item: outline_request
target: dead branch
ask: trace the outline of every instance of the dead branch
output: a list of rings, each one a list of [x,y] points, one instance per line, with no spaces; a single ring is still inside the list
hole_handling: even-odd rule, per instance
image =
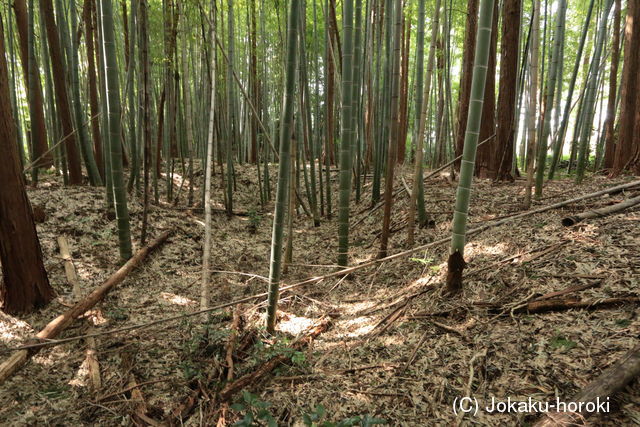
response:
[[[618,298],[611,298],[595,300],[585,300],[587,301],[572,299],[551,299],[535,301],[529,303],[522,307],[516,309],[513,313],[521,313],[525,312],[530,313],[541,313],[553,311],[560,311],[574,309],[593,309],[628,303],[640,303],[640,298],[636,297],[620,297]]]
[[[563,290],[551,292],[538,297],[531,301],[532,303],[550,299],[576,292],[588,289],[599,286],[601,282],[596,282],[588,284],[573,286]]]
[[[109,291],[124,280],[131,271],[135,268],[154,250],[166,241],[171,232],[167,231],[147,246],[141,249],[128,261],[102,284],[84,299],[45,326],[36,336],[37,339],[46,340],[55,338],[62,332],[77,318],[97,304]],[[35,354],[39,351],[41,347],[32,347],[34,348],[20,350],[12,355],[0,365],[0,384],[2,384],[31,358]]]
[[[311,277],[291,285],[284,286],[280,289],[281,293],[299,287],[310,285],[334,277],[341,277],[366,268],[385,262],[408,256],[416,252],[423,251],[450,242],[450,237],[446,237],[427,244],[415,247],[383,258],[377,259],[323,275]],[[467,238],[471,236],[492,228],[532,215],[563,207],[570,204],[640,185],[640,180],[638,180],[560,202],[487,223],[467,231]],[[228,302],[206,309],[182,315],[173,316],[156,320],[151,322],[134,325],[93,334],[90,336],[99,336],[145,328],[202,314],[216,311],[267,296],[268,292],[264,292]],[[12,350],[25,350],[58,345],[68,342],[86,338],[88,335],[80,335],[52,342],[45,342],[18,347]],[[0,375],[0,384],[4,381]]]
[[[598,398],[602,401],[608,401],[608,399],[623,388],[640,374],[640,344],[627,353],[612,366],[607,369],[598,377],[590,383],[577,395],[570,400],[573,402],[596,402]],[[546,413],[545,417],[536,423],[534,427],[550,427],[560,425],[572,425],[576,419],[584,416],[574,412]],[[583,415],[589,415],[588,412]]]
[[[561,222],[565,226],[572,226],[584,220],[589,219],[602,217],[616,213],[617,213],[640,204],[640,196],[637,196],[616,204],[598,209],[586,211],[577,215],[563,218]]]
[[[221,402],[227,402],[232,398],[234,394],[254,383],[260,380],[289,358],[289,354],[281,354],[261,364],[255,371],[244,375],[235,381],[226,385],[219,395]],[[300,339],[295,341],[291,346],[294,350],[298,351],[308,345],[317,337],[328,329],[330,325],[330,319],[324,318],[318,322],[316,326],[312,327],[307,334]]]

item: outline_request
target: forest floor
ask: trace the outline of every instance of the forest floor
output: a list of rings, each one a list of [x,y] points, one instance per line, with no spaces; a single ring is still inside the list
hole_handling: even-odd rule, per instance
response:
[[[214,313],[205,325],[200,316],[133,331],[96,337],[95,347],[103,384],[98,391],[90,391],[86,363],[87,343],[83,340],[45,349],[0,388],[0,425],[140,425],[167,418],[171,410],[194,406],[187,419],[171,421],[176,425],[215,425],[221,417],[230,424],[265,406],[279,425],[303,425],[308,416],[336,423],[353,416],[382,418],[390,425],[528,425],[539,417],[535,414],[453,414],[454,399],[469,395],[488,405],[495,399],[550,401],[557,396],[567,401],[636,344],[640,331],[637,304],[533,314],[516,312],[518,307],[535,297],[583,284],[585,289],[566,296],[589,301],[615,297],[640,297],[640,208],[563,228],[561,217],[625,198],[623,193],[577,203],[492,228],[471,238],[467,246],[464,294],[453,298],[442,296],[448,248],[444,245],[358,271],[348,276],[328,279],[282,294],[277,342],[264,333],[264,297],[235,308],[243,321],[235,357],[234,378],[252,372],[264,361],[285,353],[286,362],[246,389],[248,405],[221,410],[213,396],[224,385],[227,373],[226,351],[234,309]],[[47,272],[59,297],[42,311],[17,318],[0,313],[0,361],[8,356],[1,349],[20,345],[74,302],[57,245],[58,236],[67,235],[84,296],[118,269],[116,225],[105,216],[104,189],[64,187],[58,178],[48,175],[29,195],[34,204],[45,205],[46,221],[38,226]],[[172,229],[173,237],[95,307],[64,333],[63,337],[107,330],[195,311],[199,308],[203,228],[202,210],[186,210],[183,192],[178,208],[166,203],[151,207],[149,221],[151,238]],[[253,212],[249,217],[214,212],[212,263],[212,275],[211,306],[265,291],[269,265],[273,202],[261,210],[254,167],[238,166],[233,208]],[[293,263],[283,278],[285,284],[335,271],[337,225],[335,217],[316,228],[302,211],[294,222]],[[499,184],[475,181],[470,213],[471,226],[521,212],[522,182]],[[350,264],[356,264],[376,258],[383,210],[370,213],[370,183],[366,184],[362,202],[352,204],[352,226]],[[416,246],[449,236],[456,187],[442,176],[426,182],[426,207],[435,221],[435,227],[416,230]],[[614,426],[640,423],[640,383],[636,381],[611,399],[611,413],[591,416],[593,424]],[[532,207],[544,206],[620,183],[596,175],[578,187],[568,178],[547,183],[544,198]],[[406,214],[408,199],[406,193],[396,198],[389,254],[406,249]],[[289,340],[328,315],[332,320],[330,328],[301,351],[292,351]],[[142,202],[138,197],[129,204],[135,249],[139,248]],[[223,195],[216,175],[213,201],[222,206]],[[411,183],[409,168],[398,173]],[[235,395],[231,403],[242,401],[242,395]],[[199,399],[188,401],[199,390]]]

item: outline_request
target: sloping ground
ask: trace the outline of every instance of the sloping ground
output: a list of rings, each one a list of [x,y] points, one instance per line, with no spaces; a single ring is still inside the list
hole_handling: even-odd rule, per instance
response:
[[[469,395],[488,405],[494,399],[549,401],[557,396],[566,401],[624,353],[636,345],[640,330],[636,304],[536,314],[517,313],[516,308],[532,298],[580,284],[590,288],[566,296],[586,300],[640,295],[640,210],[636,209],[569,228],[560,226],[560,217],[626,197],[618,194],[539,214],[480,233],[467,245],[464,295],[453,298],[441,296],[448,248],[444,246],[358,271],[345,278],[328,279],[283,295],[280,329],[283,335],[297,334],[325,315],[333,316],[333,326],[304,351],[291,353],[287,364],[276,369],[273,376],[249,387],[280,425],[299,424],[320,405],[327,411],[322,419],[336,422],[355,415],[381,418],[393,425],[448,425],[456,422],[498,425],[526,424],[536,419],[536,414],[490,414],[481,409],[475,416],[453,414],[454,399]],[[134,415],[143,397],[147,416],[159,420],[186,401],[193,389],[206,390],[185,424],[213,425],[222,414],[229,423],[243,418],[248,410],[219,412],[219,405],[209,399],[226,377],[225,349],[232,317],[230,311],[215,314],[205,327],[200,317],[98,338],[96,345],[104,385],[96,393],[89,391],[83,363],[87,346],[83,340],[45,350],[0,389],[0,421],[6,425],[87,424],[118,425],[142,421]],[[202,214],[163,204],[152,209],[150,220],[152,237],[169,228],[176,231],[172,239],[65,336],[87,333],[88,324],[101,331],[197,310],[201,269]],[[84,188],[63,188],[51,178],[29,194],[35,204],[46,202],[47,221],[38,228],[51,281],[61,298],[42,311],[18,320],[0,313],[1,343],[15,347],[60,312],[71,299],[55,241],[60,234],[69,235],[76,267],[85,293],[106,279],[118,263],[114,223],[105,217],[103,191]],[[213,274],[213,304],[265,291],[266,285],[261,278],[234,274],[239,271],[267,277],[272,204],[262,213],[228,218],[223,214],[213,214],[213,269],[230,272]],[[336,224],[325,220],[316,229],[302,213],[295,221],[293,262],[284,278],[287,284],[335,270]],[[238,342],[250,344],[251,330],[259,343],[236,353],[235,376],[253,371],[260,362],[288,351],[287,341],[275,343],[262,333],[264,302],[241,306],[245,326]],[[499,185],[477,181],[469,215],[474,224],[519,212],[522,183]],[[440,177],[426,184],[427,207],[437,227],[417,231],[416,245],[448,236],[456,187]],[[352,264],[370,260],[377,254],[382,211],[368,213],[368,199],[353,207],[352,223],[364,218],[352,231]],[[610,413],[589,418],[598,425],[627,425],[640,422],[640,387],[637,381],[611,400]],[[578,188],[570,180],[549,183],[539,207],[616,184],[598,176]],[[238,167],[235,209],[260,211],[254,168]],[[407,196],[402,195],[394,208],[390,253],[404,249]],[[138,200],[131,204],[133,232],[137,241],[142,210]],[[132,377],[140,384],[141,396],[127,390]],[[215,201],[222,202],[221,190],[215,190]]]

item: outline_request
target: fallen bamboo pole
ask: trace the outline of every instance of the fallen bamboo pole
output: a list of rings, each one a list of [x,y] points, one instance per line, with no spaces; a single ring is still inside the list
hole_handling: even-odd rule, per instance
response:
[[[640,298],[632,297],[618,297],[614,298],[609,298],[594,300],[558,299],[560,298],[533,301],[520,308],[513,311],[516,313],[542,313],[556,311],[561,311],[575,309],[593,309],[628,303],[640,304]]]
[[[589,219],[602,217],[619,212],[640,204],[640,196],[631,198],[619,203],[598,209],[585,211],[577,215],[563,218],[561,222],[565,226],[572,226],[584,220]]]
[[[141,249],[118,270],[107,279],[102,285],[97,288],[83,300],[78,302],[71,308],[46,325],[36,336],[37,339],[46,340],[52,339],[56,337],[63,331],[78,317],[97,304],[110,290],[123,281],[130,272],[136,267],[154,250],[167,240],[171,232],[167,231],[147,246]],[[30,357],[39,351],[41,347],[34,346],[29,348],[20,350],[13,354],[0,365],[0,384],[2,384],[30,359]],[[89,334],[85,337],[95,336],[95,334]]]
[[[571,399],[571,402],[583,402],[582,406],[583,410],[576,412],[556,412],[546,413],[543,419],[536,423],[534,427],[549,427],[561,425],[572,425],[594,411],[587,412],[590,406],[595,408],[598,403],[606,404],[606,412],[609,412],[609,400],[613,394],[620,390],[640,374],[640,344],[627,353],[614,365],[607,369],[598,377],[590,383],[576,396]],[[584,411],[584,415],[579,414]]]
[[[268,296],[267,291],[235,300],[202,310],[190,313],[177,315],[155,320],[154,321],[96,333],[87,335],[80,335],[50,342],[30,344],[7,350],[0,350],[0,354],[12,349],[19,351],[50,346],[54,346],[82,339],[91,336],[96,337],[145,328],[165,323],[184,319],[206,313],[210,313]],[[384,258],[377,259],[320,276],[311,277],[299,282],[281,288],[281,293],[296,288],[319,282],[332,277],[343,276],[368,267],[399,258],[443,244],[450,242],[450,236],[439,240],[391,255]],[[640,185],[640,180],[638,180],[599,191],[533,210],[528,211],[485,224],[467,231],[467,236],[474,235],[491,228],[505,224],[517,219],[565,206],[580,201]]]

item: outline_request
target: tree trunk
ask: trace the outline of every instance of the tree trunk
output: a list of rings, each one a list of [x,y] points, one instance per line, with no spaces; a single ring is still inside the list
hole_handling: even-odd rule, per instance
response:
[[[493,18],[491,30],[490,51],[488,61],[488,65],[484,95],[484,102],[482,110],[482,115],[479,138],[481,142],[495,134],[495,86],[497,38],[498,16],[498,2],[494,0]],[[495,150],[495,138],[491,140],[478,149],[475,170],[475,176],[482,178],[487,178],[491,179],[495,178],[495,170],[491,170],[491,163]]]
[[[604,169],[612,169],[614,162],[616,141],[614,131],[617,94],[617,83],[620,54],[620,34],[621,12],[621,0],[615,0],[613,31],[613,35],[611,49],[611,61],[609,87],[605,128],[605,142],[604,165]]]
[[[44,18],[51,61],[54,78],[54,84],[56,96],[57,112],[60,117],[65,143],[66,153],[69,172],[69,185],[78,185],[82,184],[82,175],[80,159],[76,142],[75,130],[72,121],[71,108],[68,96],[67,79],[67,73],[63,62],[58,30],[55,21],[52,0],[40,0],[40,11]]]
[[[94,23],[95,19],[96,9],[94,0],[85,0],[84,4],[83,15],[84,25],[86,37],[85,42],[87,53],[87,71],[91,120],[91,125],[95,160],[102,179],[104,180],[105,176],[103,154],[102,136],[101,135],[99,115],[100,111],[98,99],[97,77],[95,57],[95,38],[96,31]]]
[[[462,155],[463,151],[468,114],[471,90],[471,87],[477,28],[478,10],[479,0],[469,0],[467,4],[467,19],[466,23],[463,60],[462,64],[461,77],[457,115],[458,119],[455,144],[455,156],[458,157]],[[460,161],[456,161],[455,167],[458,171],[460,168]]]
[[[638,100],[640,55],[640,4],[636,1],[628,1],[625,31],[625,39],[624,60],[621,83],[622,87],[618,143],[616,144],[612,175],[617,176],[628,167],[634,153],[634,143],[640,136],[634,134]]]
[[[5,312],[13,314],[30,312],[45,305],[52,300],[55,294],[49,283],[42,259],[42,253],[29,201],[25,190],[16,140],[16,130],[11,109],[7,66],[4,43],[4,29],[0,18],[0,156],[4,165],[0,169],[0,243],[0,260],[2,264],[3,281],[0,285],[0,298]]]
[[[497,181],[513,181],[514,178],[511,173],[513,160],[516,119],[514,112],[516,104],[518,65],[518,57],[520,26],[520,0],[504,0],[502,15],[502,27],[501,50],[498,110],[495,150],[491,170],[495,171]]]
[[[35,42],[29,39],[29,31],[28,18],[25,0],[14,0],[14,7],[19,37],[19,41],[20,55],[24,73],[24,78],[27,83],[26,87],[28,94],[29,107],[31,123],[31,137],[34,142],[32,156],[32,161],[42,157],[34,166],[37,167],[48,167],[52,165],[53,161],[51,153],[43,155],[48,150],[47,133],[44,111],[44,103],[40,78],[40,73],[35,70],[39,70],[35,57],[35,45],[29,46],[29,41]],[[30,70],[30,65],[33,65],[34,70]]]

